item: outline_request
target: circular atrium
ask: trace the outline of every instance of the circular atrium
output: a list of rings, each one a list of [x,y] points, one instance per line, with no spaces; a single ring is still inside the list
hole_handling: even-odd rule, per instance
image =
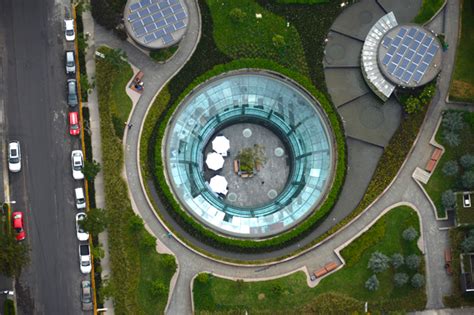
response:
[[[207,227],[227,236],[247,238],[265,238],[285,231],[295,226],[313,212],[324,199],[332,183],[332,175],[335,165],[333,138],[329,122],[317,101],[290,79],[269,72],[233,71],[216,77],[198,86],[179,104],[168,125],[162,147],[166,178],[175,197],[186,211]]]

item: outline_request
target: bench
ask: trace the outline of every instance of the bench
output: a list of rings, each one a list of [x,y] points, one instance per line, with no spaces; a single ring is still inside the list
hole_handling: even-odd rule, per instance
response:
[[[337,268],[337,264],[335,262],[331,262],[327,264],[324,267],[325,269],[328,273],[336,269]]]
[[[314,272],[314,276],[317,278],[319,278],[323,276],[329,272],[324,268],[322,268]]]
[[[431,173],[435,167],[437,162],[440,158],[442,154],[442,150],[436,147],[432,154],[430,159],[427,164],[425,168],[426,170],[427,171]]]
[[[142,79],[144,75],[145,74],[141,71],[139,71],[135,76],[129,87],[133,90],[139,93],[142,93],[143,91],[143,86]],[[137,87],[138,85],[138,89]]]
[[[452,273],[451,262],[452,264],[452,258],[451,249],[449,248],[447,249],[445,249],[445,254],[444,252],[445,260],[445,268],[448,275],[451,275]]]
[[[234,171],[237,175],[239,172],[239,160],[234,160]]]
[[[141,71],[139,71],[136,75],[134,79],[135,82],[140,82],[144,75],[145,74]]]

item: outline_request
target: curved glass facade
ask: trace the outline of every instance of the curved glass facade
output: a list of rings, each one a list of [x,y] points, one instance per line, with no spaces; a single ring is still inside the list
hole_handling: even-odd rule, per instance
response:
[[[240,71],[219,76],[196,88],[179,106],[169,123],[163,146],[163,154],[167,178],[176,197],[187,211],[206,225],[222,233],[234,236],[258,238],[276,234],[292,227],[312,212],[325,195],[331,182],[331,175],[334,167],[332,138],[325,115],[317,102],[289,80],[266,72],[244,72]],[[288,155],[292,160],[289,178],[285,188],[271,203],[251,209],[234,207],[225,202],[217,195],[211,191],[203,175],[204,149],[217,131],[227,126],[242,122],[251,122],[266,126],[278,135],[290,151]]]

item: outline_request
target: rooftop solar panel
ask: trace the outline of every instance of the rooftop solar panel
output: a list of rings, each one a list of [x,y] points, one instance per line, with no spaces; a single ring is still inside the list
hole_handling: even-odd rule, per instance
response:
[[[407,45],[413,40],[408,37],[405,37],[402,42],[402,44]]]
[[[431,45],[432,39],[432,38],[428,36],[429,37],[426,37],[423,41],[423,45],[428,46],[429,46],[430,43]]]
[[[394,54],[396,50],[396,47],[395,46],[391,46],[388,51],[387,53],[391,55],[395,55]]]
[[[393,73],[396,67],[396,64],[392,63],[390,63],[387,68],[387,69],[390,74],[394,74]]]
[[[402,29],[401,27],[398,33],[398,36],[402,37],[405,36],[405,35],[407,31],[407,29],[402,27]]]
[[[127,19],[130,23],[135,35],[146,43],[148,43],[161,38],[166,35],[170,35],[162,42],[169,45],[170,41],[176,41],[172,34],[176,31],[186,27],[185,19],[187,18],[187,15],[182,4],[182,0],[135,0],[134,3],[130,4],[130,13],[127,17]]]
[[[422,78],[423,74],[417,71],[413,74],[413,77],[414,81],[419,82],[420,82],[421,78]]]
[[[412,27],[408,32],[408,35],[406,36],[413,37],[414,37],[417,31],[416,28]]]
[[[405,70],[399,67],[395,70],[394,74],[396,77],[400,79],[404,71]]]
[[[393,40],[392,45],[393,46],[397,47],[400,43],[401,42],[401,38],[399,37],[397,37]]]
[[[417,71],[419,71],[424,74],[428,68],[428,64],[424,62],[422,63],[418,66]]]
[[[401,56],[397,54],[398,55],[396,55],[392,58],[392,62],[395,62],[393,63],[398,64],[400,62],[401,58]]]
[[[180,12],[176,14],[176,17],[178,21],[182,20],[186,18],[186,13],[184,12]]]
[[[390,44],[392,41],[393,40],[389,37],[385,37],[382,43],[383,46],[387,48],[389,48]]]
[[[422,55],[424,55],[426,53],[427,49],[427,47],[423,45],[422,44],[418,50],[418,53]]]
[[[415,53],[415,51],[410,49],[410,50],[407,51],[405,55],[407,58],[411,59]]]
[[[412,59],[413,62],[418,65],[420,62],[422,58],[422,55],[418,54],[416,54]]]
[[[429,64],[431,63],[431,62],[434,58],[434,56],[427,54],[423,59],[423,61]]]
[[[187,25],[184,23],[185,22],[179,21],[178,22],[174,24],[176,30],[178,30],[183,28]]]
[[[401,47],[400,47],[397,53],[403,55],[406,51],[408,48],[407,46],[403,46]]]
[[[408,72],[404,72],[403,77],[402,75],[402,80],[407,83],[409,82],[412,76],[413,75]]]
[[[414,50],[415,50],[419,47],[420,43],[415,41],[412,41],[410,45],[410,48]]]
[[[420,31],[418,31],[418,32],[415,36],[415,40],[419,42],[421,42],[424,36],[425,36],[424,32]]]
[[[165,44],[168,44],[174,41],[174,38],[169,34],[167,34],[163,36],[162,39]]]
[[[388,65],[389,61],[390,63],[391,56],[389,55],[385,55],[385,57],[384,57],[382,62],[384,65]]]
[[[430,54],[434,56],[436,53],[438,49],[438,46],[436,45],[432,45],[428,50],[428,54]]]
[[[130,11],[132,12],[140,8],[141,7],[139,3],[134,3],[130,5]]]
[[[410,71],[408,72],[412,73],[414,72],[416,68],[416,64],[412,63],[408,66],[407,71]]]
[[[400,64],[401,67],[405,69],[406,69],[406,68],[408,65],[410,61],[408,60],[410,59],[404,58],[403,58]]]

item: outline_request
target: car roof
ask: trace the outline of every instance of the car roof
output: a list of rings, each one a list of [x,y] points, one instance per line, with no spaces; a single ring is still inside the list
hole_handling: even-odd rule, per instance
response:
[[[65,19],[67,20],[63,20],[65,21],[65,25],[68,27],[70,27],[74,25],[74,20],[72,19]]]
[[[11,149],[18,148],[19,144],[19,142],[17,141],[11,141],[9,144],[9,148]]]
[[[69,112],[69,118],[72,124],[73,123],[77,123],[78,121],[78,113],[76,112]]]

